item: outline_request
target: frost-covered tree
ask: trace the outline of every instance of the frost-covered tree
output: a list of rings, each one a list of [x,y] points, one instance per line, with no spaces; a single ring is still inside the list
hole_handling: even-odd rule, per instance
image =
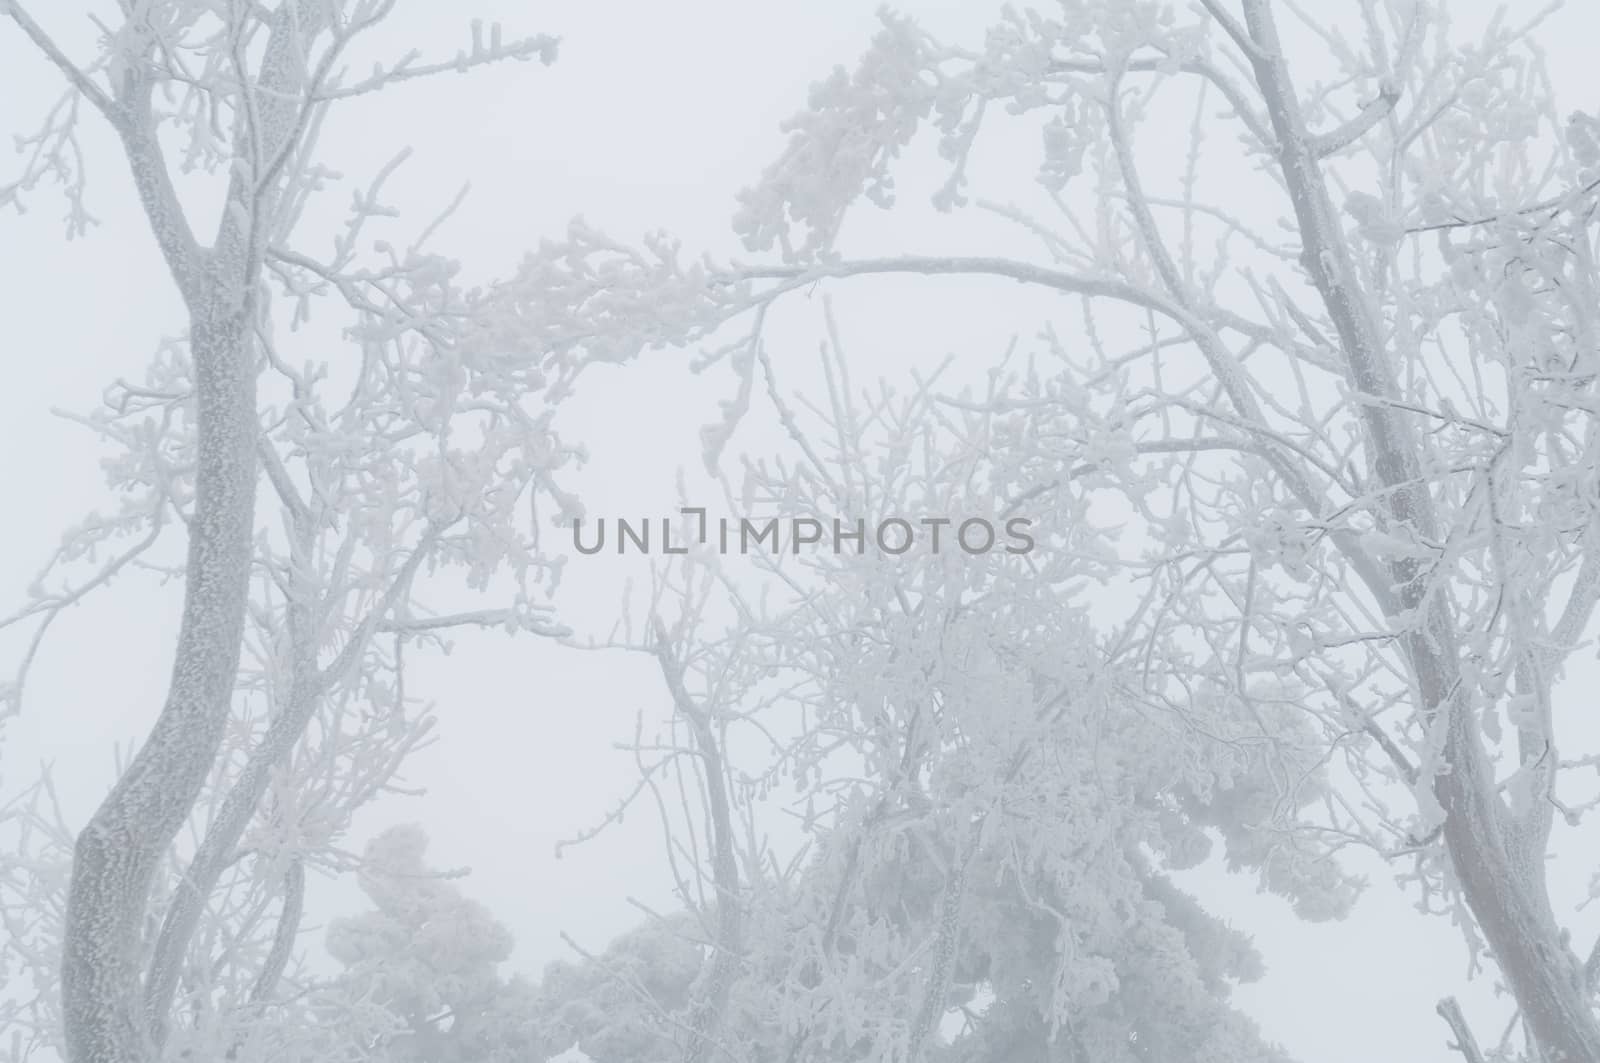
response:
[[[1581,960],[1556,913],[1546,863],[1596,799],[1578,775],[1600,752],[1562,747],[1562,669],[1600,602],[1595,439],[1595,121],[1557,116],[1526,27],[1496,21],[1471,45],[1421,0],[1363,0],[1331,12],[1273,0],[1058,0],[1008,12],[975,47],[950,46],[892,14],[860,64],[819,82],[782,155],[743,197],[736,225],[756,261],[690,261],[664,236],[633,249],[578,223],[481,299],[458,290],[445,259],[356,241],[382,207],[372,192],[326,261],[306,251],[295,226],[306,197],[331,179],[310,160],[324,110],[398,80],[547,52],[550,42],[489,39],[438,65],[407,59],[349,80],[340,60],[392,3],[130,4],[96,60],[75,66],[15,1],[0,7],[71,81],[0,200],[58,177],[84,226],[74,122],[83,100],[111,123],[191,321],[142,386],[119,385],[92,425],[116,445],[131,508],[78,530],[60,560],[95,567],[62,590],[45,581],[21,618],[41,624],[155,548],[168,524],[188,532],[183,625],[169,703],[76,847],[70,893],[50,861],[0,867],[11,953],[41,982],[63,941],[62,1012],[19,1013],[46,1039],[62,1024],[73,1060],[151,1060],[159,1052],[260,1059],[519,1058],[577,1047],[598,1060],[1278,1060],[1225,997],[1260,967],[1247,945],[1180,889],[1177,875],[1216,848],[1310,918],[1341,915],[1355,895],[1336,851],[1360,844],[1391,860],[1427,910],[1452,915],[1516,1000],[1524,1036],[1499,1052],[1545,1063],[1600,1062],[1599,951]],[[1039,547],[1026,555],[829,550],[753,560],[748,574],[706,549],[661,572],[637,629],[613,642],[657,660],[671,730],[638,742],[641,799],[661,809],[683,912],[530,984],[502,979],[503,931],[424,868],[419,838],[399,831],[358,859],[337,846],[351,812],[386,784],[422,732],[403,691],[405,649],[459,622],[545,627],[534,601],[547,561],[514,509],[535,494],[572,508],[550,477],[566,456],[544,409],[580,370],[662,343],[708,342],[735,322],[749,334],[710,353],[737,389],[704,439],[709,466],[725,467],[742,420],[761,406],[793,444],[780,463],[749,461],[729,483],[730,512],[797,522],[1031,516]],[[856,394],[849,358],[828,361],[826,393],[801,402],[765,354],[767,309],[790,293],[872,276],[1011,279],[1033,294],[1039,328],[973,388],[932,381]],[[933,205],[993,222],[996,254],[862,255],[847,217],[863,201],[892,207],[900,156],[932,138],[951,167]],[[329,945],[347,969],[332,980],[289,968],[308,867],[360,867],[377,912],[339,925]],[[526,581],[511,608],[435,615],[419,607],[418,575],[441,560]],[[326,295],[354,310],[360,365],[285,356],[287,308]],[[174,142],[223,188],[207,247],[162,154]],[[7,820],[59,854],[67,841],[41,785]],[[984,146],[1022,130],[1041,145],[1032,183]],[[764,838],[763,813],[798,806],[799,852]],[[1091,616],[1079,596],[1096,581],[1120,593],[1120,614]],[[1465,1058],[1484,1058],[1459,1007],[1441,1007]],[[260,470],[281,526],[255,517]],[[131,533],[137,546],[108,560],[91,552]]]
[[[424,861],[427,839],[419,827],[397,826],[370,842],[358,881],[373,908],[358,915],[333,920],[327,930],[327,950],[343,969],[328,985],[340,997],[367,1001],[386,1018],[370,1025],[370,1058],[398,1063],[540,1063],[578,1047],[588,1058],[605,1063],[642,1063],[659,1057],[673,1013],[685,1007],[704,954],[688,915],[657,919],[622,935],[600,954],[549,965],[538,982],[502,972],[511,950],[511,933],[457,884],[458,875],[433,869]]]
[[[606,1052],[577,1035],[578,1048],[601,1063],[668,1058],[790,1061],[1077,1060],[1285,1060],[1227,1000],[1231,985],[1262,973],[1251,943],[1208,913],[1170,877],[1205,860],[1219,840],[1227,859],[1314,919],[1343,914],[1356,892],[1299,812],[1325,794],[1319,735],[1270,682],[1255,683],[1248,701],[1218,683],[1199,683],[1183,707],[1150,697],[1135,667],[1099,645],[1072,585],[1115,572],[1109,536],[1070,495],[1038,502],[1032,551],[971,551],[959,545],[963,519],[1011,512],[1032,481],[1013,457],[1006,424],[969,397],[946,402],[927,384],[901,394],[886,383],[854,396],[847,358],[827,357],[825,394],[800,394],[782,388],[759,331],[732,354],[770,381],[765,411],[786,425],[793,452],[746,465],[729,489],[728,510],[782,529],[782,542],[722,555],[715,530],[682,563],[659,571],[637,637],[615,642],[658,658],[671,727],[634,743],[643,771],[632,800],[660,810],[678,892],[693,920],[663,920],[657,929],[705,951],[690,987],[660,998],[615,957],[588,958],[585,970],[618,969],[613,990],[650,1004],[627,1028],[647,1039],[639,1049]],[[889,518],[923,528],[919,544],[903,553],[834,542],[835,525],[873,529]],[[791,549],[789,529],[807,520],[824,529],[818,549]],[[769,839],[772,815],[799,814],[799,844]],[[939,550],[927,534],[948,520]]]
[[[1595,449],[1595,142],[1592,117],[1557,115],[1528,26],[1495,19],[1474,43],[1458,41],[1439,4],[1368,0],[1333,11],[1265,0],[1062,2],[1009,11],[975,47],[950,46],[892,14],[860,64],[819,81],[781,156],[743,197],[736,225],[758,262],[686,262],[667,240],[633,251],[582,227],[535,255],[498,297],[554,337],[568,327],[553,308],[573,292],[603,291],[617,350],[668,335],[700,340],[735,318],[754,320],[786,293],[870,275],[1005,278],[1038,293],[1039,328],[1025,363],[996,365],[992,388],[963,406],[986,417],[1013,501],[1077,518],[1099,500],[1130,516],[1128,527],[1082,574],[1111,569],[1129,607],[1097,636],[1107,661],[1138,677],[1130,699],[1192,721],[1227,703],[1244,713],[1244,741],[1273,745],[1310,730],[1335,770],[1315,816],[1303,814],[1300,760],[1280,755],[1271,773],[1275,798],[1240,810],[1256,828],[1315,847],[1366,846],[1392,861],[1425,908],[1457,919],[1476,962],[1490,958],[1519,1009],[1527,1059],[1600,1061],[1600,1030],[1592,1000],[1600,959],[1575,953],[1546,881],[1561,826],[1578,823],[1592,803],[1595,750],[1563,747],[1563,663],[1589,633],[1600,592]],[[992,217],[1006,253],[874,257],[854,250],[847,215],[863,201],[893,207],[897,161],[927,130],[951,166],[934,206]],[[987,166],[984,143],[1031,128],[1041,148],[1032,188],[1014,182],[1015,166]],[[708,454],[719,455],[767,371],[754,356],[728,359],[740,382],[726,424],[707,431]],[[1477,1053],[1458,1008],[1444,1007],[1465,1055]],[[964,825],[944,840],[947,889]],[[970,199],[978,181],[995,183],[996,199]]]
[[[393,84],[510,60],[554,59],[551,38],[510,39],[474,23],[469,47],[453,56],[382,59],[364,46],[394,0],[288,0],[279,4],[144,2],[123,5],[90,59],[72,60],[21,3],[0,9],[69,82],[38,133],[22,138],[23,173],[0,191],[0,203],[19,203],[47,178],[66,189],[72,234],[89,227],[77,125],[84,104],[115,132],[150,228],[188,315],[181,336],[163,345],[142,384],[119,380],[87,423],[115,448],[108,475],[122,505],[71,530],[12,624],[33,624],[17,682],[4,688],[4,712],[18,711],[28,667],[52,619],[95,589],[139,567],[181,578],[184,598],[169,695],[146,738],[72,846],[70,889],[61,897],[64,830],[43,802],[16,808],[8,821],[44,847],[5,869],[9,943],[37,994],[25,1002],[8,992],[12,1051],[60,1041],[73,1063],[152,1060],[163,1051],[213,1057],[342,1059],[346,1051],[317,1042],[317,1024],[283,1020],[264,1041],[257,1020],[310,990],[281,993],[298,934],[307,871],[352,866],[338,844],[355,809],[385,789],[430,722],[404,688],[404,655],[462,623],[554,632],[541,600],[554,575],[527,509],[569,504],[550,476],[572,456],[550,428],[550,401],[571,378],[560,357],[461,356],[460,341],[480,317],[451,260],[428,247],[432,224],[413,237],[373,232],[389,214],[382,187],[404,152],[356,195],[348,225],[332,233],[304,232],[305,206],[337,180],[317,159],[318,136],[331,109],[356,106]],[[428,609],[428,574],[453,566],[475,587],[509,571],[518,589],[503,607],[463,613]],[[296,333],[318,303],[343,307],[346,327],[334,353],[313,332]],[[214,188],[220,208],[196,207],[199,188]],[[164,549],[174,532],[187,541],[180,561]]]
[[[447,875],[430,869],[423,860],[427,839],[417,827],[394,827],[368,844],[358,882],[376,908],[361,915],[334,920],[327,932],[328,953],[344,967],[343,988],[393,1013],[398,1021],[383,1039],[380,1055],[386,1059],[438,1063],[539,1058],[531,1041],[513,1055],[506,1006],[521,1003],[512,1022],[531,1031],[536,1012],[522,983],[503,981],[497,968],[511,954],[512,936],[483,906],[464,896]]]

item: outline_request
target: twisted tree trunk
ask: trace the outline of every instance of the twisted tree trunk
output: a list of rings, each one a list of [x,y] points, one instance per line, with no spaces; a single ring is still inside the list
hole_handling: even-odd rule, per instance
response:
[[[72,1063],[144,1063],[155,1055],[144,1014],[141,978],[145,909],[153,873],[198,798],[223,737],[238,668],[250,572],[254,521],[256,404],[254,363],[248,337],[253,311],[251,299],[231,308],[215,295],[200,306],[191,326],[198,442],[195,504],[188,550],[184,605],[169,693],[150,736],[77,839],[66,918],[62,978],[64,1025]]]
[[[194,507],[190,523],[183,610],[168,695],[151,733],[77,839],[65,921],[62,969],[63,1016],[70,1063],[146,1063],[159,1055],[146,1010],[142,973],[143,935],[153,875],[200,795],[223,741],[240,660],[252,564],[258,433],[254,336],[263,233],[271,228],[272,188],[303,131],[307,44],[319,24],[312,4],[290,0],[275,10],[258,77],[243,83],[242,122],[220,223],[211,249],[200,249],[174,192],[152,115],[153,84],[146,65],[134,64],[113,98],[80,75],[74,80],[120,134],[148,221],[187,306],[197,440]]]

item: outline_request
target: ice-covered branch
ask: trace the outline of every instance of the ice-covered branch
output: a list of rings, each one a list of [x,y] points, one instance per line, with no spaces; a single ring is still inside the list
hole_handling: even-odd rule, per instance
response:
[[[102,87],[95,83],[87,73],[69,58],[55,42],[26,11],[21,0],[7,0],[0,8],[0,14],[10,17],[41,53],[66,77],[73,87],[114,123],[122,119],[121,108]]]
[[[1448,1025],[1454,1040],[1449,1046],[1453,1051],[1459,1052],[1467,1063],[1488,1063],[1488,1059],[1479,1047],[1476,1040],[1457,1000],[1453,997],[1446,997],[1437,1004],[1436,1011]]]
[[[1392,113],[1401,96],[1399,87],[1386,82],[1382,87],[1378,97],[1364,105],[1358,114],[1336,130],[1314,136],[1309,143],[1312,151],[1317,157],[1325,157],[1333,154],[1353,143]]]
[[[722,754],[707,709],[697,703],[684,684],[681,666],[673,657],[673,641],[658,617],[655,626],[659,667],[677,710],[689,724],[698,755],[703,762],[712,837],[713,878],[716,894],[717,932],[710,966],[687,1022],[687,1038],[683,1057],[684,1063],[698,1063],[711,1058],[719,1041],[725,1010],[742,959],[742,896],[734,848],[733,823]]]
[[[413,50],[386,70],[380,64],[368,78],[348,85],[332,85],[315,91],[313,99],[319,101],[342,100],[377,92],[397,83],[451,73],[463,73],[474,67],[507,61],[535,59],[547,66],[556,61],[559,39],[546,35],[536,35],[510,41],[503,40],[500,23],[490,24],[488,39],[484,41],[481,22],[473,21],[473,47],[450,60],[431,63],[416,63],[420,53]]]

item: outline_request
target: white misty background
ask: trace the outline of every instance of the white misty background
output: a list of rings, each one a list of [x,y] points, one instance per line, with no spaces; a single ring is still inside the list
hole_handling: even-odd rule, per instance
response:
[[[306,254],[329,255],[352,200],[404,147],[413,149],[382,190],[398,216],[373,235],[403,246],[470,182],[470,191],[428,245],[459,264],[462,289],[510,278],[543,240],[567,238],[572,217],[633,248],[657,229],[682,242],[684,261],[777,263],[778,252],[746,249],[730,224],[739,190],[755,185],[789,140],[780,127],[837,64],[852,72],[884,25],[868,4],[403,4],[362,43],[362,58],[449,59],[470,42],[472,19],[561,39],[556,62],[511,62],[400,84],[333,110],[315,154],[334,174],[299,224]],[[420,652],[407,664],[406,691],[437,716],[430,742],[407,757],[400,786],[362,806],[327,844],[352,859],[311,873],[286,986],[307,987],[340,971],[327,949],[329,923],[373,909],[353,869],[367,842],[399,824],[422,826],[428,868],[472,873],[438,880],[481,904],[516,942],[497,975],[535,980],[552,960],[596,972],[580,955],[682,907],[654,803],[608,818],[639,782],[639,760],[615,747],[685,715],[650,654],[580,650],[537,635],[467,627],[450,633],[451,653]],[[63,241],[67,200],[47,178],[0,218],[0,299],[12,369],[0,399],[4,439],[0,615],[26,605],[34,573],[86,513],[115,509],[98,464],[118,449],[59,412],[89,412],[113,380],[140,382],[162,342],[182,335],[185,314],[107,122],[80,101],[77,129],[92,228]],[[1283,898],[1257,890],[1258,871],[1227,872],[1219,854],[1173,877],[1212,913],[1252,938],[1265,974],[1233,987],[1227,1001],[1296,1061],[1453,1060],[1467,1054],[1434,1006],[1451,996],[1488,1054],[1515,1014],[1491,958],[1471,978],[1468,936],[1445,915],[1419,913],[1415,854],[1381,858],[1353,843],[1337,859],[1368,885],[1341,920],[1303,921]],[[1047,323],[1072,359],[1147,342],[1145,315],[1108,312],[1091,336],[1079,302],[995,276],[929,279],[913,274],[809,282],[771,306],[760,335],[786,396],[823,393],[820,349],[847,360],[857,390],[888,380],[910,399],[913,380],[945,364],[940,390],[984,395],[990,367],[1052,357],[1038,335]],[[24,792],[47,765],[66,826],[81,829],[150,727],[167,692],[182,600],[180,582],[135,569],[56,619],[30,668],[23,710],[4,722],[0,798]],[[660,518],[681,502],[730,508],[703,466],[703,429],[721,424],[741,385],[736,356],[693,374],[696,351],[732,344],[752,329],[751,313],[688,346],[642,347],[627,364],[590,366],[555,415],[561,438],[588,451],[560,480],[591,516]],[[1575,149],[1538,184],[1575,111],[1592,113],[1593,11],[1570,3],[1512,47],[1541,71],[1462,105],[1486,129],[1510,99],[1534,102],[1535,136],[1481,162],[1507,167],[1473,192],[1507,213],[1570,190],[1594,161]],[[1051,266],[1047,242],[969,201],[948,214],[933,207],[953,169],[925,127],[893,165],[895,210],[851,204],[837,246],[843,257],[983,255]],[[1399,0],[1336,12],[1355,63],[1427,61],[1533,19],[1535,9],[1456,0],[1442,45],[1432,23],[1419,59],[1401,48],[1412,4]],[[643,642],[651,559],[571,556],[550,604],[555,618],[582,637],[605,638],[625,614]],[[1204,197],[1285,243],[1289,198],[1262,208],[1261,158],[1246,160],[1226,100],[1205,98]],[[996,103],[965,168],[970,196],[1038,206],[1042,112],[1011,120]],[[0,16],[0,131],[31,136],[62,94],[64,79],[14,23]],[[1332,129],[1372,102],[1377,76],[1343,82],[1333,49],[1275,4],[1301,94],[1327,89],[1317,126]],[[1557,814],[1548,892],[1580,960],[1600,932],[1584,901],[1597,854],[1591,820],[1569,829]],[[1154,196],[1179,195],[1195,101],[1178,87],[1137,125],[1137,161]],[[638,986],[596,975],[596,1000],[655,1022],[661,1041],[618,1059],[719,1058],[692,1036],[716,973],[711,959],[674,1019],[650,1019]],[[289,1052],[256,1027],[294,1017],[207,1013],[243,990],[192,985],[176,989],[208,1004],[172,1020],[196,1052]],[[895,10],[965,62],[1003,19],[1000,4],[905,2]],[[1565,760],[1589,756],[1600,736],[1588,713],[1594,653],[1580,647],[1550,691]],[[739,455],[798,455],[763,377],[722,458],[736,481]],[[121,25],[118,5],[25,4],[69,56],[93,57],[103,22]],[[361,354],[340,332],[351,312],[325,298],[305,330],[282,338],[297,360],[348,366]],[[439,1020],[440,1045],[382,1030],[393,1017],[360,1015],[370,1059],[534,1058],[466,1055]],[[1382,205],[1333,187],[1338,220],[1359,257],[1393,247]],[[1089,171],[1065,183],[1088,229],[1060,229],[1087,244],[1098,238],[1095,164],[1107,165],[1105,124],[1083,121]],[[1135,588],[1093,579],[1051,591],[1109,624],[1128,616]],[[1040,14],[1119,21],[1171,6],[1182,25],[1204,22],[1203,5],[1038,3]],[[59,1059],[58,1031],[31,1028],[25,1008],[0,1035],[0,1058]],[[896,1031],[852,1058],[898,1058],[921,999],[910,991],[877,1020]],[[181,175],[176,194],[210,239],[222,178]],[[443,610],[474,610],[507,597],[504,571],[482,596],[443,573],[429,600]],[[1254,253],[1241,243],[1218,300],[1242,313],[1262,313],[1244,278]],[[1125,521],[1129,556],[1145,546],[1134,513],[1108,489],[1090,502],[1097,527]],[[1160,272],[1129,243],[1124,260],[1102,254],[1099,273],[1157,288]],[[784,933],[753,902],[741,936],[770,961]],[[1415,826],[1419,809],[1392,780],[1373,784],[1390,806],[1371,821]],[[760,823],[775,851],[792,856],[803,828],[768,805]],[[535,277],[503,291],[499,311],[563,294]],[[253,924],[268,942],[283,891],[274,878]],[[745,732],[725,752],[758,768],[770,751]],[[1333,787],[1357,807],[1368,798],[1336,757]],[[27,998],[26,964],[9,957],[5,997]],[[27,623],[4,631],[6,652],[22,660],[34,629]],[[1371,158],[1358,140],[1342,177],[1371,179]],[[1206,31],[1219,62],[1240,52],[1215,23]],[[571,554],[567,530],[544,523],[546,550]],[[1538,304],[1554,328],[1593,324],[1580,308],[1566,319]],[[888,980],[863,993],[868,1008],[898,999]],[[1262,374],[1290,402],[1295,378],[1272,368]],[[167,529],[160,563],[182,559],[182,537]],[[245,985],[268,957],[247,951],[238,958]],[[718,1039],[760,1038],[721,1015]],[[1521,184],[1505,157],[1522,152],[1534,174]],[[26,907],[9,909],[7,932],[22,941]],[[1429,221],[1412,188],[1403,225]],[[663,296],[661,339],[683,325]],[[1324,326],[1326,313],[1308,287],[1295,293]],[[255,524],[282,529],[268,494]],[[29,159],[27,147],[0,172],[2,188]],[[516,346],[508,324],[479,348]],[[185,828],[176,849],[181,867],[198,837]],[[1527,203],[1493,199],[1511,188],[1537,190]],[[1566,799],[1581,806],[1592,787],[1578,777]],[[1193,347],[1168,372],[1198,373]],[[414,835],[389,834],[389,852],[408,852]],[[729,1015],[761,994],[736,988]],[[1041,506],[1041,525],[1077,511]],[[916,985],[939,967],[910,960]],[[961,1029],[952,1010],[934,1041]],[[1517,1026],[1507,1051],[1529,1051]],[[917,925],[937,945],[936,917]],[[695,849],[708,877],[716,857]],[[1220,636],[1238,640],[1235,614]]]

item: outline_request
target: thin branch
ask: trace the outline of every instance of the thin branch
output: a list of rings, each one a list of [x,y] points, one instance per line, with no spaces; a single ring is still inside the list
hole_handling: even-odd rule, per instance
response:
[[[64,74],[74,87],[81,93],[114,124],[120,123],[126,114],[117,103],[61,50],[54,41],[23,8],[20,0],[12,0],[8,4],[0,5],[0,9],[9,15],[44,56]]]
[[[1455,997],[1447,997],[1437,1002],[1436,1011],[1448,1024],[1455,1039],[1448,1047],[1460,1053],[1468,1063],[1486,1063],[1486,1058],[1477,1043]]]
[[[284,877],[285,891],[280,917],[270,952],[251,991],[251,1002],[260,1003],[270,999],[286,967],[298,934],[304,905],[305,877],[303,861],[298,858],[291,861]]]
[[[697,704],[684,684],[682,665],[672,657],[666,628],[658,616],[654,622],[658,664],[678,712],[688,721],[704,766],[712,833],[714,885],[717,897],[717,937],[706,986],[690,1013],[689,1038],[683,1057],[684,1063],[700,1063],[708,1058],[719,1039],[723,1017],[740,960],[742,931],[738,867],[735,859],[730,800],[727,790],[723,758],[712,729],[708,710]]]
[[[1352,143],[1392,113],[1401,96],[1400,87],[1386,81],[1380,89],[1380,95],[1362,107],[1358,114],[1336,130],[1312,137],[1309,145],[1313,153],[1319,158],[1327,157]]]
[[[1201,5],[1222,28],[1248,59],[1255,60],[1262,58],[1264,53],[1243,27],[1226,9],[1222,8],[1218,0],[1200,0]]]

